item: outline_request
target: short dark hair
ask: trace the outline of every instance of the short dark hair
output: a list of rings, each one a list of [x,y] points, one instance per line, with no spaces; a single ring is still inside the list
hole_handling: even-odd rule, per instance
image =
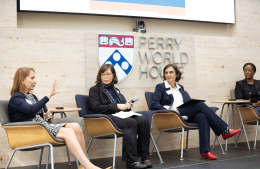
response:
[[[174,68],[176,75],[176,82],[179,82],[180,78],[181,80],[182,73],[178,67],[177,65],[173,64],[169,64],[165,66],[163,70],[163,76],[164,80],[166,80],[165,75],[165,70],[170,67]]]
[[[117,78],[115,69],[113,65],[111,64],[105,64],[101,66],[99,70],[96,78],[96,82],[94,83],[98,84],[102,82],[101,78],[101,74],[103,73],[108,69],[110,69],[114,77],[113,82],[112,80],[113,84],[117,84],[118,82],[118,78]]]
[[[252,63],[246,63],[243,67],[243,71],[244,69],[247,65],[250,65],[253,69],[255,73],[256,71],[256,66]]]

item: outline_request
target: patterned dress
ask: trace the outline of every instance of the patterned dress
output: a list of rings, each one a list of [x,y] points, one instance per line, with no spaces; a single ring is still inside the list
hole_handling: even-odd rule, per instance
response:
[[[44,111],[41,109],[32,120],[34,122],[39,122],[46,127],[49,132],[50,130],[51,135],[52,134],[55,138],[57,134],[60,129],[66,125],[66,123],[56,124],[52,124],[44,120],[40,115],[41,113],[42,115]],[[30,102],[30,104],[36,104],[36,101],[32,94],[27,94],[26,97]]]

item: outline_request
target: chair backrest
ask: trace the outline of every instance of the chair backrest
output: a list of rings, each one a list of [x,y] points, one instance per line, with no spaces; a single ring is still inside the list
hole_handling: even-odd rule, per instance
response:
[[[231,99],[235,99],[236,101],[235,90],[233,89],[230,90]]]
[[[83,117],[83,116],[88,114],[88,97],[90,96],[84,95],[77,95],[79,94],[75,95],[75,96],[77,107],[83,109],[79,111],[79,116],[82,117]]]
[[[153,110],[151,108],[153,93],[151,92],[145,92],[145,96],[147,104],[149,110]]]
[[[8,112],[8,107],[9,101],[7,100],[0,100],[0,119],[1,125],[3,125],[7,123],[11,123],[11,122]]]

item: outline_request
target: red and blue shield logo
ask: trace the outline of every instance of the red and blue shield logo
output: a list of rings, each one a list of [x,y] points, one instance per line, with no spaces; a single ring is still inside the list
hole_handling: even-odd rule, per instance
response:
[[[134,49],[135,49],[134,39],[134,35],[123,35],[103,34],[98,34],[98,60],[100,67],[104,64],[112,64],[115,68],[118,80],[119,83],[123,81],[130,73],[133,67],[135,59],[135,53]]]

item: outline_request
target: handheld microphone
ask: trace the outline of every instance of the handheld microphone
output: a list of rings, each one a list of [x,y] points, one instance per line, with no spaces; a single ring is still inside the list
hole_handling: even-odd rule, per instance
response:
[[[134,97],[130,102],[131,103],[133,103],[139,100],[139,98],[138,97]]]

